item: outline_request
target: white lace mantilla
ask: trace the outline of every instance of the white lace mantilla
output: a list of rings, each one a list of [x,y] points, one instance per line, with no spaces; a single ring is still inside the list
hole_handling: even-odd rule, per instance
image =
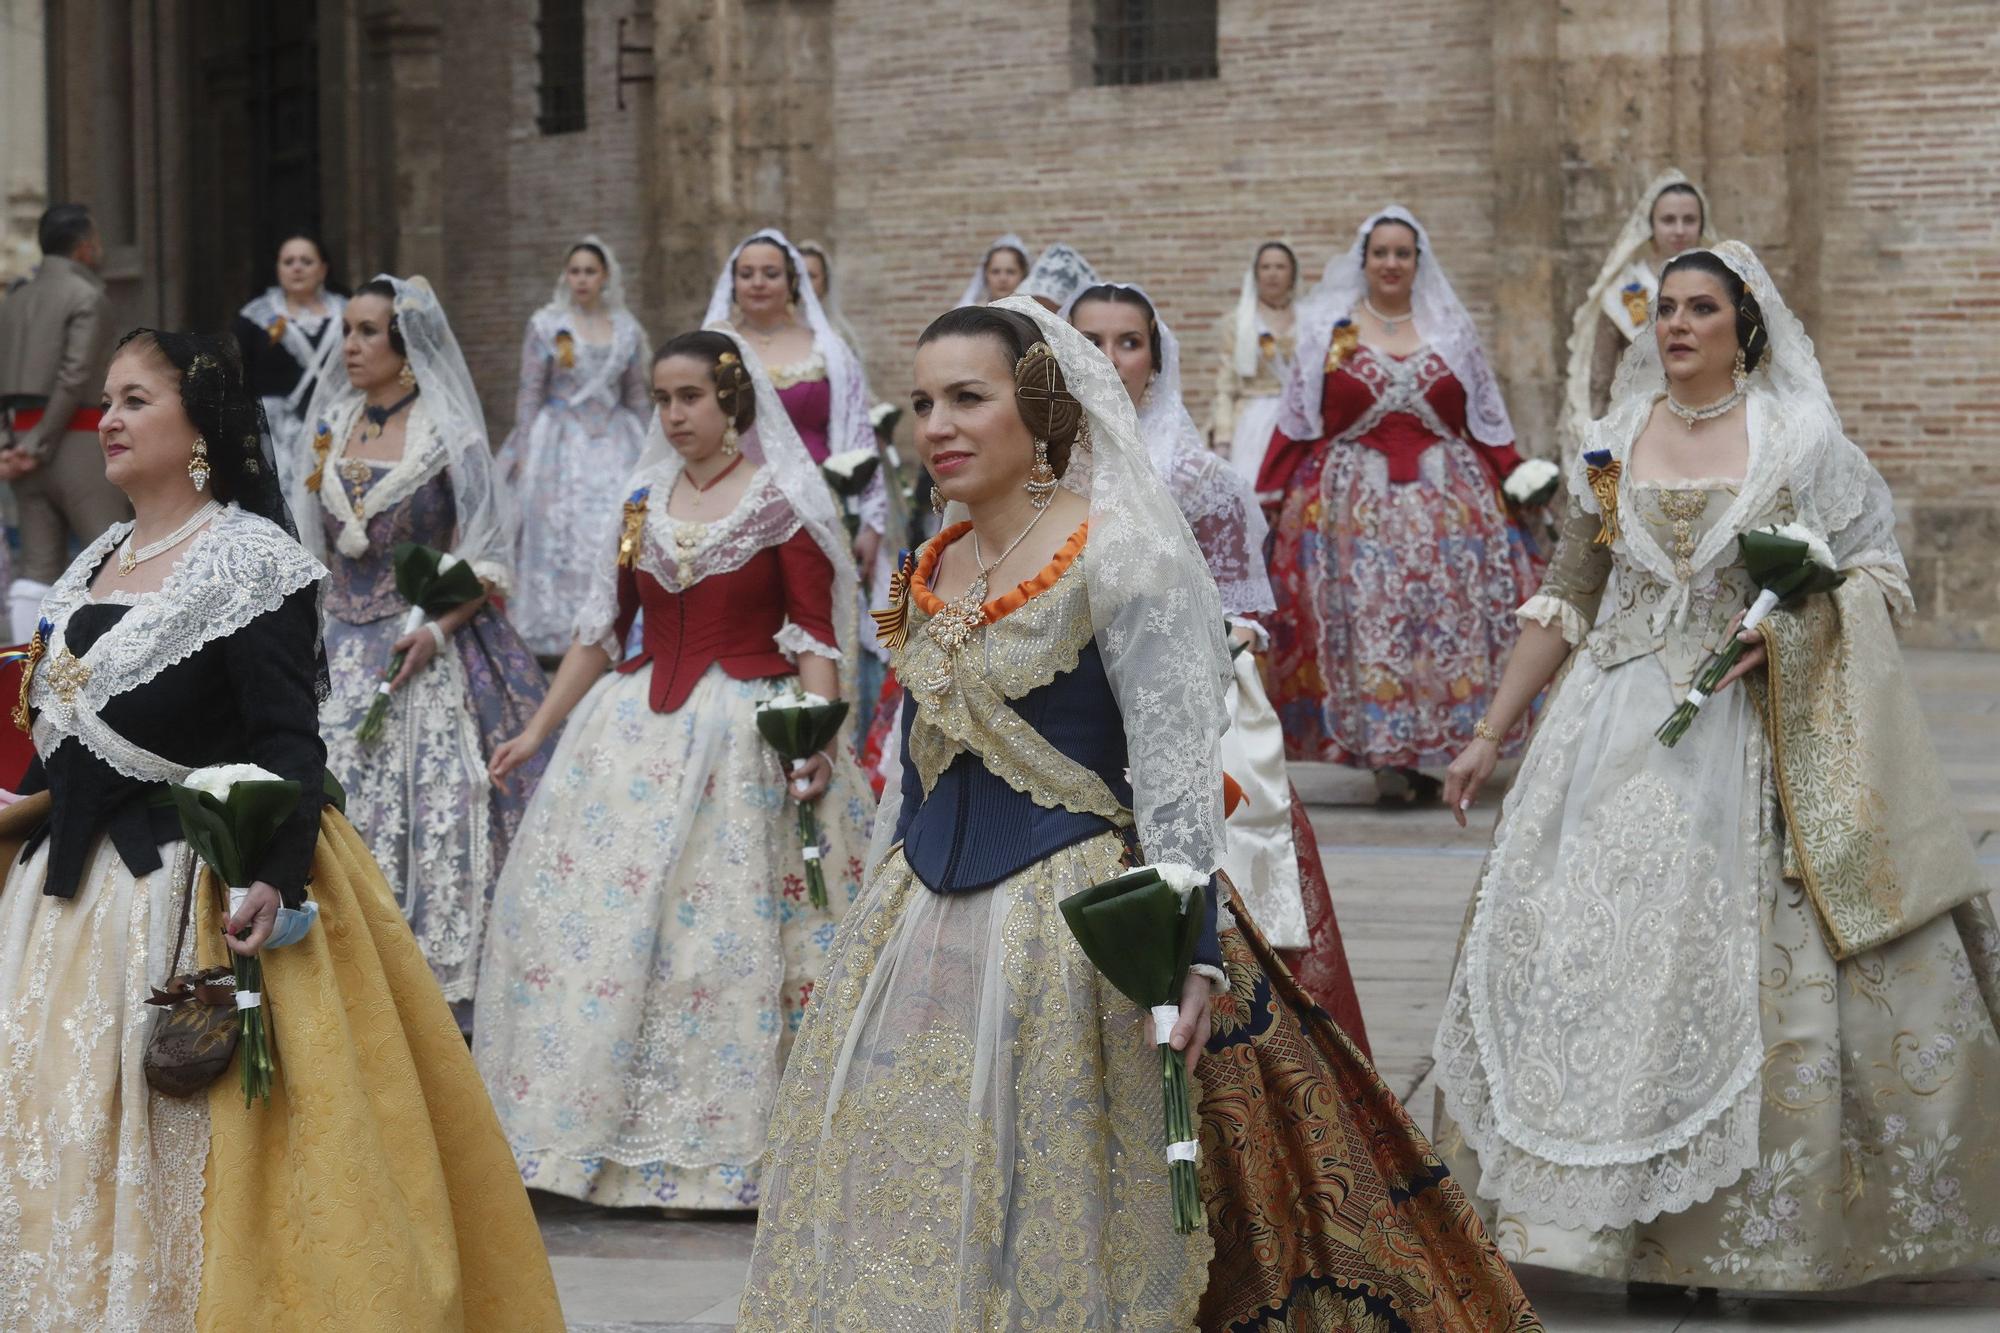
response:
[[[41,613],[55,626],[31,688],[30,700],[38,714],[33,731],[38,752],[48,755],[65,737],[73,737],[114,769],[138,781],[179,780],[188,770],[127,741],[98,716],[110,700],[139,687],[214,641],[226,638],[327,574],[326,569],[280,528],[231,504],[191,541],[158,592],[130,599],[130,609],[81,656],[72,658],[65,639],[72,614],[90,602],[89,583],[96,570],[132,529],[130,523],[115,524],[83,552],[51,589]],[[65,670],[64,662],[79,662],[88,671]]]
[[[357,398],[328,421],[333,442],[321,471],[320,502],[342,527],[336,543],[341,554],[356,560],[368,552],[368,522],[408,498],[449,464],[449,450],[421,399],[410,406],[403,454],[373,484],[356,508],[340,471],[349,439],[365,402]]]

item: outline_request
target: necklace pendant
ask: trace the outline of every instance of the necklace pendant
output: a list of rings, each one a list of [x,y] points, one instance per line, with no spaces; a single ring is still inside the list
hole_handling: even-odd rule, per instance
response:
[[[137,561],[128,542],[120,551],[118,559],[118,568],[121,575],[130,575],[137,567]]]

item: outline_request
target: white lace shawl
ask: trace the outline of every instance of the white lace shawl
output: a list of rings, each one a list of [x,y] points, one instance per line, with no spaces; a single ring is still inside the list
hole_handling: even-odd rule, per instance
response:
[[[1678,169],[1668,168],[1649,182],[1625,222],[1598,273],[1573,316],[1559,434],[1565,461],[1578,452],[1591,419],[1590,380],[1602,310],[1616,321],[1626,314],[1620,293],[1627,281],[1639,281],[1648,287],[1650,306],[1658,285],[1644,259],[1653,241],[1653,212],[1660,197],[1671,185],[1693,188],[1701,205],[1703,225],[1698,244],[1711,247],[1716,241],[1707,195]]]
[[[1066,308],[1078,292],[1100,280],[1096,271],[1080,252],[1066,244],[1058,243],[1049,246],[1038,256],[1014,295],[1048,299],[1059,309]]]
[[[1895,513],[1887,485],[1862,450],[1845,436],[1810,340],[1751,248],[1728,240],[1710,250],[1742,279],[1763,312],[1770,347],[1750,379],[1746,408],[1750,453],[1743,485],[1725,515],[1706,530],[1689,559],[1690,578],[1677,578],[1674,562],[1643,523],[1621,523],[1618,547],[1674,590],[1666,611],[1684,615],[1693,588],[1707,581],[1715,567],[1732,559],[1736,537],[1766,510],[1781,488],[1789,488],[1801,522],[1826,539],[1840,569],[1867,573],[1880,587],[1899,621],[1914,611],[1907,571],[1895,533]],[[1627,348],[1614,383],[1611,410],[1585,430],[1586,451],[1608,451],[1622,469],[1666,385],[1656,340],[1645,336]],[[1570,491],[1587,512],[1601,513],[1580,457],[1567,476]]]
[[[1059,362],[1069,391],[1084,408],[1090,443],[1074,448],[1062,485],[1090,500],[1089,539],[1082,557],[1095,636],[1124,725],[1134,794],[1133,810],[1140,851],[1149,863],[1179,865],[1207,876],[1220,864],[1224,841],[1219,743],[1227,724],[1226,691],[1234,676],[1214,581],[1184,519],[1139,443],[1137,420],[1129,396],[1110,361],[1058,316],[1019,291],[993,305],[1032,318]],[[900,780],[892,776],[877,814],[878,827],[894,828],[900,816]],[[946,525],[967,518],[963,504],[947,506]]]
[[[277,341],[304,372],[294,398],[289,404],[295,411],[299,405],[296,395],[308,386],[312,375],[320,368],[324,355],[324,345],[315,346],[301,326],[301,320],[291,312],[282,288],[273,285],[248,302],[239,310],[239,315],[267,331],[279,318],[285,320],[284,331]],[[338,331],[346,299],[321,287],[316,297],[328,311],[322,322],[331,321]]]
[[[1183,400],[1181,344],[1149,295],[1136,284],[1110,284],[1136,292],[1152,306],[1160,340],[1162,365],[1137,405],[1137,428],[1145,451],[1194,534],[1216,583],[1223,609],[1230,617],[1250,617],[1273,611],[1276,605],[1263,554],[1268,525],[1248,480],[1208,447]],[[1064,315],[1073,318],[1074,305]]]
[[[610,310],[612,340],[608,351],[589,380],[567,396],[572,406],[598,399],[612,406],[619,404],[619,383],[634,357],[645,355],[646,333],[635,317],[621,307]],[[541,308],[530,319],[530,325],[550,361],[557,357],[556,337],[561,331],[576,336],[572,307],[548,305]],[[517,431],[527,426],[527,422],[517,422]]]
[[[179,780],[189,771],[127,741],[98,716],[110,700],[141,686],[214,641],[228,637],[325,576],[327,570],[279,526],[231,504],[189,543],[159,591],[129,599],[130,609],[81,656],[89,677],[69,698],[52,686],[49,663],[68,652],[65,633],[73,613],[90,602],[89,583],[96,570],[131,531],[131,522],[119,522],[90,544],[57,581],[43,602],[41,614],[55,626],[29,697],[38,712],[33,733],[37,750],[45,755],[70,736],[115,770],[138,781]]]
[[[1288,439],[1317,440],[1323,433],[1322,401],[1326,358],[1334,325],[1350,315],[1367,290],[1363,264],[1367,236],[1378,223],[1393,220],[1411,228],[1418,237],[1419,258],[1411,294],[1414,324],[1430,347],[1442,357],[1465,391],[1467,432],[1480,443],[1496,446],[1514,443],[1514,430],[1471,316],[1460,301],[1422,224],[1404,207],[1392,204],[1363,221],[1349,250],[1330,259],[1322,279],[1299,305],[1295,359],[1283,394],[1278,424]]]
[[[668,501],[684,465],[663,434],[658,412],[652,413],[648,441],[625,495],[649,488],[640,567],[669,589],[684,589],[707,577],[734,571],[762,549],[780,544],[804,527],[826,556],[833,569],[831,612],[838,643],[820,644],[798,626],[787,624],[779,635],[779,646],[792,655],[809,651],[839,660],[843,698],[853,698],[859,606],[857,574],[843,524],[831,494],[791,422],[766,371],[745,339],[725,326],[717,329],[732,339],[753,382],[757,421],[738,441],[746,461],[759,470],[729,514],[705,525],[673,518],[667,514]],[[623,649],[614,632],[618,613],[616,553],[623,524],[614,522],[574,626],[575,642],[597,644],[616,660]],[[683,548],[682,533],[697,539]]]
[[[451,549],[501,596],[511,589],[514,527],[512,499],[494,461],[479,400],[460,348],[426,279],[383,276],[397,290],[394,312],[420,394],[408,410],[404,454],[366,495],[358,512],[351,504],[337,471],[365,398],[344,376],[323,376],[298,447],[310,449],[312,437],[325,427],[332,442],[316,497],[310,492],[288,497],[300,519],[301,539],[316,556],[327,558],[316,514],[320,505],[342,525],[337,541],[340,553],[353,560],[367,551],[367,521],[410,495],[443,468],[449,475],[457,523]]]

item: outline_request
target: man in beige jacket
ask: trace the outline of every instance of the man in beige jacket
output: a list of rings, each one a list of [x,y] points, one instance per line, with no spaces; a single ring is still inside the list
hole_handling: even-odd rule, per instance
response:
[[[86,206],[61,203],[46,210],[39,223],[39,241],[44,256],[34,276],[0,302],[0,478],[13,484],[22,546],[10,595],[15,642],[31,633],[41,597],[69,563],[71,538],[86,545],[129,512],[122,494],[106,480],[97,431],[100,398],[111,346],[104,285],[97,272],[103,257],[102,242]]]

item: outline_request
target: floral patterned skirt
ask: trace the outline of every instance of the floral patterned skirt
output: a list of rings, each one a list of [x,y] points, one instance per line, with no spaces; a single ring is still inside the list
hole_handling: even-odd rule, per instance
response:
[[[1206,1235],[1173,1232],[1158,1059],[1142,1012],[1104,981],[1071,936],[1057,906],[1061,899],[1118,872],[1126,848],[1109,832],[1060,851],[984,892],[934,895],[912,874],[899,849],[887,858],[840,929],[833,959],[795,1047],[773,1123],[763,1211],[738,1326],[747,1333],[771,1330],[1167,1330],[1191,1326],[1211,1251]]]
[[[780,762],[756,730],[754,710],[781,682],[734,680],[712,665],[679,711],[661,715],[648,706],[649,672],[608,676],[576,707],[534,800],[494,897],[478,994],[475,1054],[527,1185],[610,1206],[756,1208],[768,1122],[793,1038],[826,960],[840,914],[858,893],[872,801],[852,763],[842,762],[817,808],[830,906],[808,903],[796,818]]]
[[[543,657],[561,656],[570,645],[576,612],[588,593],[594,571],[608,556],[629,479],[643,448],[647,423],[643,414],[592,402],[581,407],[545,403],[529,426],[511,439],[503,463],[513,469],[510,484],[521,510],[514,568],[516,581],[508,613],[530,650]]]
[[[448,1000],[458,1005],[462,1025],[475,989],[488,903],[511,841],[546,761],[546,749],[496,786],[487,778],[487,763],[498,744],[525,729],[546,692],[546,677],[498,609],[485,607],[453,637],[450,647],[391,697],[384,735],[366,746],[356,736],[401,629],[401,615],[358,625],[331,618],[325,632],[332,690],[320,713],[329,769],[346,790],[350,820],[367,840]]]
[[[154,1011],[143,1002],[169,975],[182,892],[193,861],[183,844],[162,848],[163,869],[135,879],[107,837],[92,851],[74,900],[44,894],[48,842],[25,864],[9,863],[0,903],[0,1103],[0,1329],[65,1328],[157,1333],[194,1330],[200,1290],[202,1189],[210,1130],[207,1098],[170,1099],[153,1092],[144,1078],[141,1059]],[[183,953],[183,971],[195,966],[192,938]]]
[[[1356,443],[1321,446],[1297,470],[1274,527],[1269,570],[1278,608],[1268,620],[1273,642],[1265,666],[1269,694],[1283,724],[1288,758],[1371,768],[1444,768],[1473,737],[1474,724],[1485,714],[1518,631],[1513,614],[1538,584],[1537,564],[1521,532],[1508,521],[1488,471],[1468,443],[1447,438],[1423,453],[1417,482],[1391,483],[1386,455]]]

